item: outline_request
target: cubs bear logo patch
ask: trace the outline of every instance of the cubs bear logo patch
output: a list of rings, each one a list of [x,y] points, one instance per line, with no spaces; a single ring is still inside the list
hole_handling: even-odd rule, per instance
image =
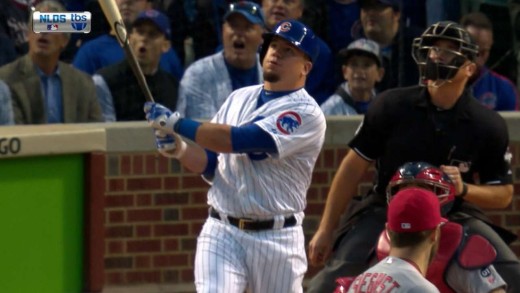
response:
[[[295,131],[301,126],[302,122],[302,120],[299,114],[293,111],[287,111],[279,115],[276,121],[276,125],[278,130],[282,133],[288,135],[286,134],[291,134]]]

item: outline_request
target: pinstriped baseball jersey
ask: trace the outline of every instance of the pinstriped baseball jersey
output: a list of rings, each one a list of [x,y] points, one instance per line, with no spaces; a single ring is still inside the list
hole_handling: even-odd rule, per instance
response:
[[[253,122],[270,134],[278,148],[278,154],[271,156],[264,154],[219,154],[217,168],[213,182],[208,194],[208,203],[221,212],[238,217],[248,217],[256,219],[269,218],[278,215],[284,215],[302,212],[306,204],[306,193],[311,181],[312,172],[324,141],[326,125],[324,116],[320,108],[311,96],[303,88],[282,97],[269,101],[257,109],[258,98],[263,85],[242,88],[232,93],[211,122],[239,126]]]
[[[410,263],[399,258],[389,256],[382,260],[371,268],[356,278],[350,287],[348,293],[406,293],[437,293],[440,291],[431,283]]]

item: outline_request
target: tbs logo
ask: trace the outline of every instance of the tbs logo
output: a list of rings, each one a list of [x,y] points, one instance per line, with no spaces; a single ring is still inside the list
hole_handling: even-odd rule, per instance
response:
[[[77,14],[73,13],[72,15],[71,13],[71,25],[74,30],[82,32],[87,26],[87,16],[84,14]],[[88,20],[90,21],[90,17]]]
[[[33,31],[36,33],[46,32],[51,33],[57,32],[62,33],[89,33],[91,29],[91,12],[72,12],[54,13],[50,13],[35,11],[32,15]]]

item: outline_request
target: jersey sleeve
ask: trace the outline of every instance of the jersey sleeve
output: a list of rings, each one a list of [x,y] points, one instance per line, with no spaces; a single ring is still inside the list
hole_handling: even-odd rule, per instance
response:
[[[385,116],[388,109],[384,111],[385,107],[385,101],[388,97],[391,99],[387,94],[383,93],[377,97],[369,108],[355,134],[353,139],[349,142],[349,146],[357,153],[365,159],[369,161],[375,160],[381,156],[384,150],[390,129],[391,121]]]
[[[448,285],[457,292],[464,292],[487,293],[492,290],[506,286],[505,282],[497,272],[493,265],[488,266],[480,269],[468,270],[464,269],[457,264],[457,262],[452,262],[448,269],[447,273],[445,274]]]
[[[299,152],[314,148],[321,149],[324,140],[324,136],[326,125],[323,113],[317,105],[308,104],[298,106],[291,110],[281,111],[274,113],[255,123],[272,137],[277,147],[278,153],[275,157],[280,158],[286,157]]]

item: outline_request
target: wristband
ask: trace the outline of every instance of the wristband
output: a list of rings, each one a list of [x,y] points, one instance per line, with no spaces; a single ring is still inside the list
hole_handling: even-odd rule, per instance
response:
[[[468,187],[466,183],[463,183],[463,188],[461,193],[457,195],[458,197],[463,198],[467,195],[468,191]]]
[[[185,118],[181,118],[175,123],[174,128],[174,132],[179,134],[193,141],[196,141],[196,134],[198,129],[202,123],[197,121]]]

